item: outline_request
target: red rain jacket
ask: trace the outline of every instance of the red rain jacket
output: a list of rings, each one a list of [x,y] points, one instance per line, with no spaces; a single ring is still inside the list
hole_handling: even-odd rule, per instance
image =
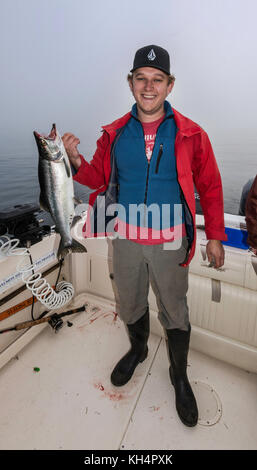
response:
[[[195,207],[194,183],[200,197],[200,201],[205,220],[205,230],[207,239],[221,240],[226,241],[228,236],[225,234],[224,219],[223,194],[221,178],[214,154],[207,133],[197,124],[177,111],[172,107],[177,128],[175,143],[175,151],[178,182],[183,194],[187,212],[191,219],[192,234],[190,238],[188,252],[182,266],[188,266],[194,255],[196,242]],[[111,172],[111,147],[116,135],[116,131],[121,128],[127,123],[131,116],[130,112],[108,125],[102,127],[103,133],[97,142],[97,149],[90,163],[88,163],[81,154],[81,166],[72,179],[97,191],[90,194],[89,205],[93,206],[98,194],[107,190]],[[83,228],[84,236],[96,236],[87,229],[87,221]]]

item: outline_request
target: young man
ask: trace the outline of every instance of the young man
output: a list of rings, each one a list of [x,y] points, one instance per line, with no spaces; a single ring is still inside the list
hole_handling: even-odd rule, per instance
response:
[[[120,203],[115,228],[117,236],[113,241],[114,278],[118,289],[121,318],[127,326],[131,347],[127,354],[118,362],[111,375],[111,381],[116,386],[122,386],[130,380],[137,365],[147,357],[148,349],[149,323],[148,293],[150,280],[157,299],[159,311],[158,317],[166,332],[170,367],[170,379],[175,389],[177,413],[186,426],[195,426],[199,417],[196,401],[188,379],[186,370],[191,328],[189,321],[186,293],[188,288],[188,267],[195,251],[196,236],[194,182],[201,199],[201,204],[205,218],[205,228],[208,241],[206,250],[209,261],[217,268],[224,264],[224,250],[220,240],[226,240],[224,224],[222,185],[220,175],[208,136],[201,127],[172,108],[166,100],[174,85],[174,78],[170,73],[170,61],[168,52],[159,46],[149,45],[136,51],[133,67],[128,78],[130,88],[136,102],[129,113],[103,128],[103,134],[97,143],[97,149],[91,162],[87,162],[77,150],[79,139],[70,133],[64,134],[63,141],[72,164],[76,171],[73,179],[96,190],[90,197],[89,202],[93,209],[84,229],[87,236],[95,236],[96,231],[107,233],[106,223],[112,218],[108,211],[113,203]],[[102,231],[96,225],[98,195],[104,198],[106,219]]]

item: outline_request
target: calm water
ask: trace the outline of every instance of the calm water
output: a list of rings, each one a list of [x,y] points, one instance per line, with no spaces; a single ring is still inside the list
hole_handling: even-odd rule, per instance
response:
[[[16,204],[27,203],[38,203],[39,193],[39,188],[37,172],[38,158],[36,154],[17,155],[0,155],[1,170],[0,183],[0,211],[5,208]],[[248,153],[247,155],[239,150],[233,151],[225,149],[218,149],[215,153],[222,178],[224,197],[224,208],[226,213],[238,214],[239,202],[243,185],[251,178],[257,174],[257,153]],[[75,182],[74,183],[75,194],[84,202],[88,202],[89,195],[92,190]]]

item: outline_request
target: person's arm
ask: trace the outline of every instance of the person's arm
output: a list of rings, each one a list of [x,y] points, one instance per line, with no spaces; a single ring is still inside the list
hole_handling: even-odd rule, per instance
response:
[[[77,137],[70,133],[65,133],[62,138],[66,151],[72,167],[73,179],[79,183],[87,186],[93,189],[97,189],[104,185],[105,183],[103,160],[109,140],[108,135],[105,131],[97,142],[97,148],[93,157],[93,158],[89,164],[78,151],[77,147],[80,141]]]
[[[252,185],[254,180],[254,178],[253,178],[249,180],[248,180],[246,184],[244,185],[242,190],[241,197],[239,205],[239,215],[244,216],[245,216],[245,208],[246,200]]]
[[[194,157],[192,164],[193,177],[195,185],[199,194],[202,208],[205,220],[205,230],[207,239],[209,240],[206,247],[206,251],[209,262],[214,262],[214,267],[219,269],[224,263],[224,249],[221,240],[227,241],[227,236],[225,232],[223,194],[221,178],[220,174],[213,151],[210,141],[206,132],[202,131],[197,137],[198,141],[196,143]]]
[[[257,243],[257,174],[251,188],[249,192],[246,200],[245,209],[245,218],[248,234],[247,242],[253,250],[256,255]]]

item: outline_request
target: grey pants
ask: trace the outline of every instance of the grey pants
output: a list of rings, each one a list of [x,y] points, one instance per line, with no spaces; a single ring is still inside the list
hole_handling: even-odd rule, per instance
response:
[[[163,244],[153,245],[144,245],[125,239],[117,238],[113,240],[113,261],[114,279],[118,290],[120,310],[119,316],[123,320],[125,324],[133,324],[143,316],[148,306],[149,280],[155,294],[159,311],[158,317],[162,325],[166,329],[171,329],[178,328],[184,330],[188,330],[189,322],[188,308],[186,295],[188,288],[188,267],[182,267],[178,264],[183,262],[188,244],[187,238],[183,237],[181,246],[176,250],[169,250],[163,249]]]

